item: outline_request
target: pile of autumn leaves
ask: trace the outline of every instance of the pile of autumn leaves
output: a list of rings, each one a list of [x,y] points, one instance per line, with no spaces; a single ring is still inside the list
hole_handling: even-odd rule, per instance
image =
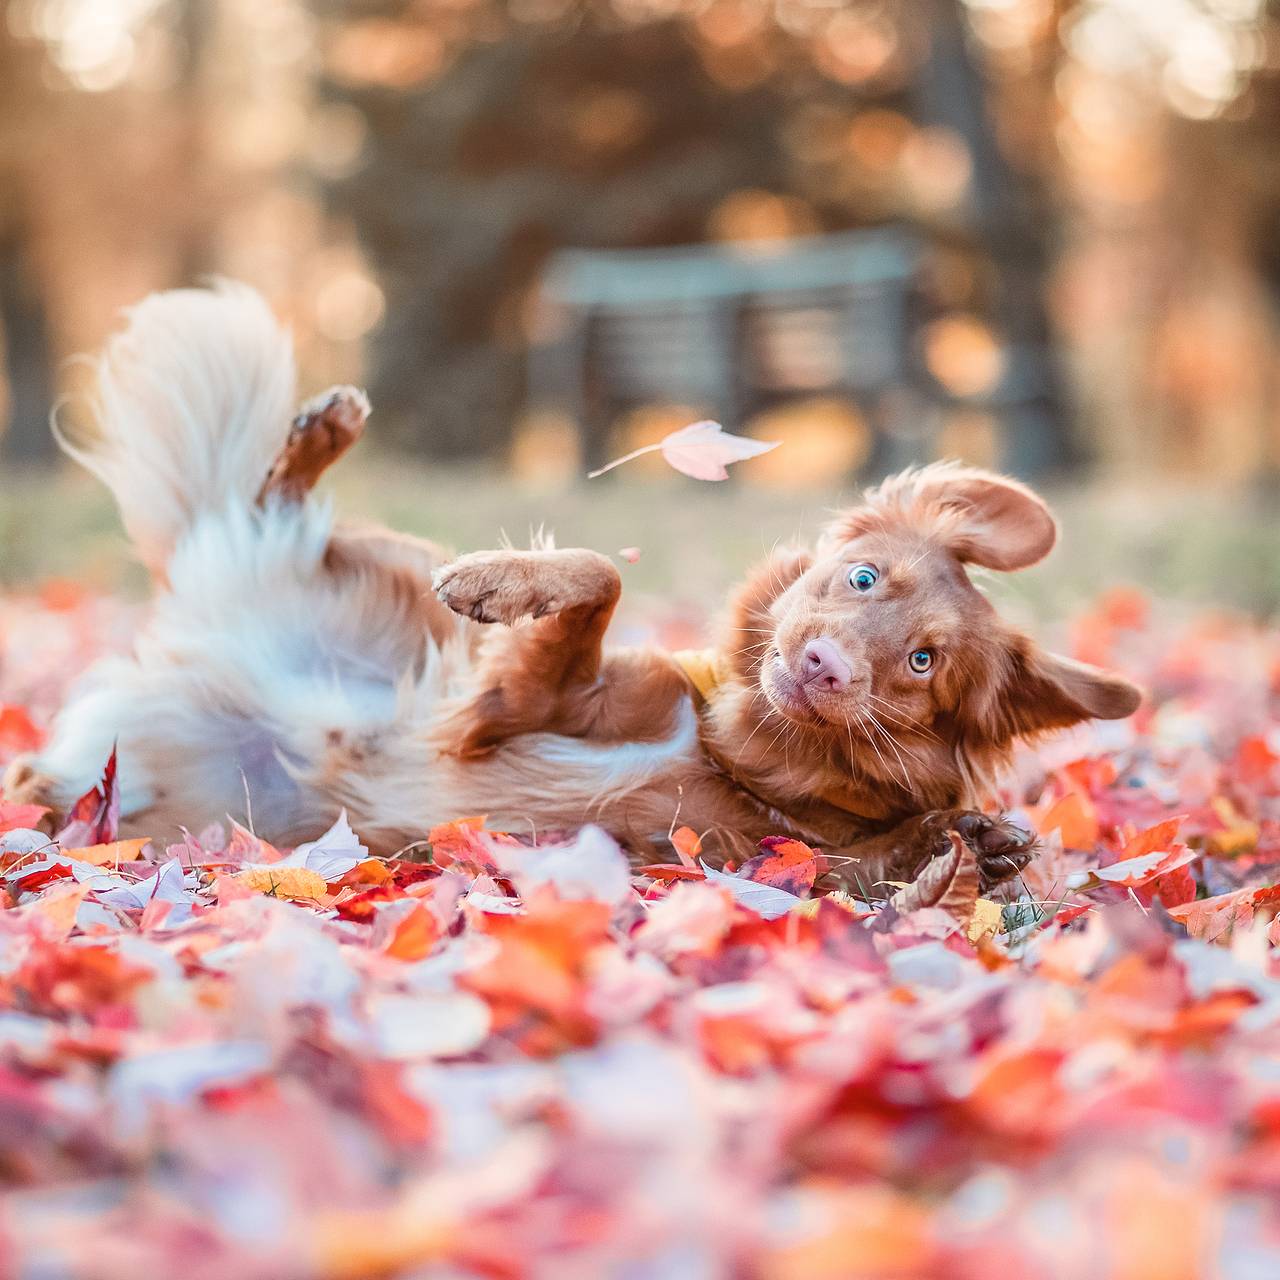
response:
[[[1010,903],[983,901],[969,854],[958,844],[914,887],[885,886],[878,902],[811,896],[823,855],[791,840],[770,840],[748,864],[722,872],[704,866],[693,831],[677,831],[673,863],[636,873],[600,830],[539,848],[462,815],[404,858],[372,859],[343,819],[297,850],[276,850],[241,825],[117,841],[113,766],[54,841],[31,830],[39,814],[0,807],[0,1153],[7,1192],[0,1220],[0,1274],[207,1278],[356,1277],[973,1277],[1248,1277],[1280,1274],[1280,923],[1280,641],[1240,620],[1154,626],[1137,598],[1117,595],[1077,622],[1072,645],[1082,657],[1119,664],[1154,692],[1133,724],[1098,726],[1024,760],[1006,798],[1045,838]],[[52,687],[22,623],[0,627],[13,701],[0,714],[0,751],[38,733]],[[0,623],[35,612],[58,641],[42,652],[76,653],[86,605],[44,607],[29,601],[2,606]]]

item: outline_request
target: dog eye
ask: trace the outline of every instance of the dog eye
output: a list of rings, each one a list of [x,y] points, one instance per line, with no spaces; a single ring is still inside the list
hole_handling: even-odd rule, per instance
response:
[[[854,567],[850,572],[848,578],[849,583],[856,591],[865,592],[871,589],[878,580],[878,572],[873,566],[863,564]]]
[[[909,656],[909,665],[912,671],[918,674],[927,673],[931,668],[935,659],[932,651],[925,649],[919,649],[912,652]]]

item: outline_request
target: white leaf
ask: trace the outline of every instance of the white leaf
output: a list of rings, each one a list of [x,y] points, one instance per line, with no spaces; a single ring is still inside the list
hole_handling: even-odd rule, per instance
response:
[[[414,995],[389,994],[379,997],[373,1004],[370,1014],[374,1042],[381,1055],[401,1060],[460,1056],[478,1048],[489,1034],[491,1019],[489,1007],[482,999],[466,993],[454,993]]]
[[[796,895],[776,887],[759,883],[715,870],[704,863],[702,867],[709,883],[727,889],[739,904],[768,920],[784,915],[805,900]]]
[[[529,848],[494,844],[492,852],[502,870],[512,878],[521,894],[525,896],[540,886],[551,885],[562,900],[593,900],[613,904],[621,903],[632,894],[630,867],[617,842],[598,826],[588,825],[580,830],[571,844],[555,847]]]
[[[291,866],[302,867],[315,872],[328,882],[339,879],[368,857],[368,849],[360,841],[350,826],[345,807],[330,829],[316,840],[298,845],[288,856],[273,865],[277,868]]]
[[[718,423],[711,421],[699,421],[670,434],[661,441],[660,449],[664,458],[673,468],[693,478],[709,481],[721,481],[729,478],[725,465],[762,454],[776,448],[778,443],[757,441],[725,433]]]

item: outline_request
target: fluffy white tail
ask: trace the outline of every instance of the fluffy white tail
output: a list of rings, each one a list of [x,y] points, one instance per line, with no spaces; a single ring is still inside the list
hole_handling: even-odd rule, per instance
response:
[[[98,434],[75,442],[58,433],[64,449],[112,489],[126,529],[144,563],[154,571],[162,569],[180,538],[201,512],[251,504],[287,435],[295,402],[295,369],[292,342],[261,296],[247,286],[223,282],[210,289],[185,289],[153,294],[127,312],[127,327],[111,339],[96,363],[98,385],[94,405]]]

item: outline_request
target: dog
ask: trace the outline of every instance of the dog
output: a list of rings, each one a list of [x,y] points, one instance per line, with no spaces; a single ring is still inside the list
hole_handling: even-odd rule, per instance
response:
[[[1036,563],[1054,546],[1058,526],[1043,500],[1015,480],[953,465],[926,465],[886,480],[830,523],[812,548],[776,551],[734,591],[717,646],[705,655],[610,649],[604,639],[622,587],[613,561],[591,550],[539,546],[448,556],[426,540],[340,523],[311,489],[323,471],[360,437],[369,408],[361,393],[342,387],[307,406],[295,421],[292,344],[259,295],[240,285],[155,294],[137,305],[98,361],[97,435],[63,446],[113,490],[128,536],[157,583],[154,607],[131,656],[103,659],[72,692],[44,749],[10,767],[8,796],[63,808],[91,785],[117,743],[124,832],[157,835],[250,809],[259,833],[282,845],[310,836],[343,807],[372,849],[389,854],[458,815],[486,813],[492,827],[537,835],[599,823],[639,861],[669,860],[669,833],[680,823],[701,833],[703,854],[712,863],[749,855],[764,836],[790,836],[828,851],[864,885],[910,880],[958,834],[975,852],[985,890],[1015,875],[1032,855],[1033,835],[980,810],[1015,743],[1092,718],[1126,717],[1141,696],[1125,679],[1048,652],[1004,621],[968,578],[967,565],[1008,573]]]

